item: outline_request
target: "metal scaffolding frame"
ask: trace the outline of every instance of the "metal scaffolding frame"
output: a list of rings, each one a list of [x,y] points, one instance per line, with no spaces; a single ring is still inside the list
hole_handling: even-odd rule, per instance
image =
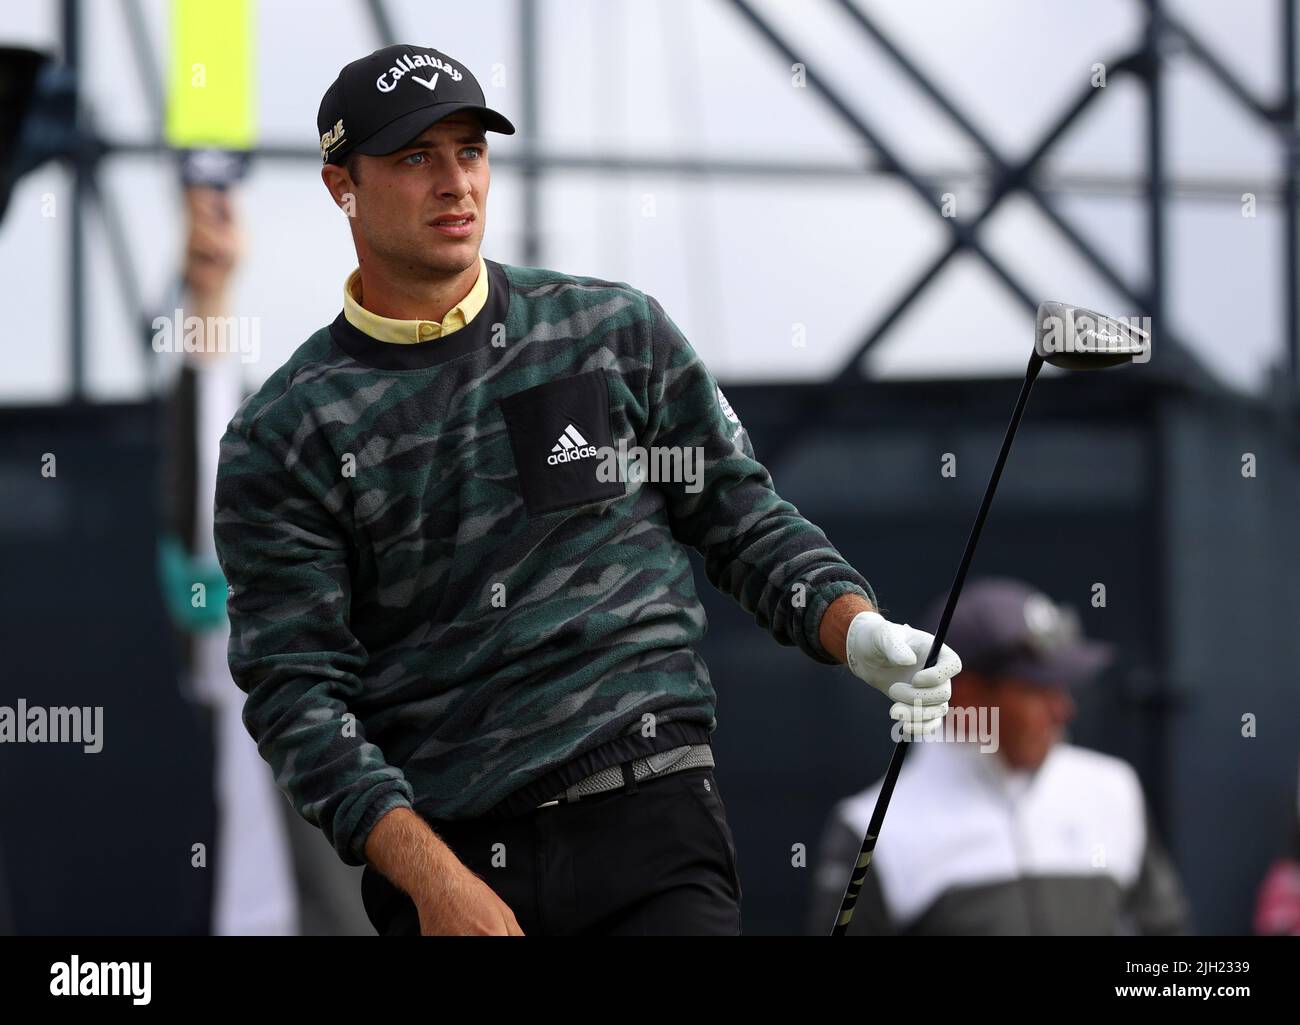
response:
[[[882,340],[960,252],[976,255],[1023,306],[1033,311],[1038,301],[979,238],[979,228],[1010,195],[1023,195],[1033,203],[1085,262],[1136,310],[1148,311],[1161,342],[1160,373],[1191,387],[1214,390],[1220,386],[1166,322],[1166,206],[1172,192],[1223,194],[1229,183],[1169,181],[1164,154],[1164,65],[1176,52],[1195,60],[1246,112],[1272,129],[1282,149],[1279,184],[1266,191],[1281,198],[1285,209],[1283,239],[1286,402],[1294,410],[1300,391],[1300,303],[1296,280],[1300,269],[1300,135],[1297,131],[1296,0],[1277,0],[1283,77],[1276,100],[1260,99],[1188,26],[1167,11],[1160,0],[1138,0],[1147,14],[1140,45],[1106,63],[1108,75],[1133,75],[1146,92],[1146,174],[1136,181],[1119,176],[1050,178],[1039,171],[1041,163],[1084,111],[1096,103],[1105,90],[1086,87],[1048,129],[1025,160],[1010,163],[953,100],[856,0],[829,0],[978,147],[988,168],[984,175],[959,175],[912,166],[892,150],[872,122],[799,58],[792,43],[747,0],[722,0],[784,60],[804,65],[807,85],[874,155],[857,165],[576,155],[542,150],[538,145],[538,52],[541,5],[537,0],[516,0],[522,85],[517,154],[494,158],[497,165],[518,170],[523,177],[523,262],[542,264],[541,189],[544,175],[576,170],[598,173],[635,172],[683,176],[837,179],[885,174],[902,180],[943,223],[950,237],[947,245],[865,332],[852,355],[825,385],[835,391],[861,383],[861,358]],[[100,185],[98,171],[104,160],[118,155],[168,152],[162,134],[165,89],[139,0],[120,0],[139,83],[153,113],[154,139],[143,144],[108,140],[97,132],[89,105],[77,94],[74,127],[52,152],[68,169],[73,180],[67,280],[70,311],[68,344],[73,402],[85,402],[85,316],[86,216],[92,206],[101,218],[121,295],[145,326],[153,321],[130,252],[127,232],[112,197]],[[1148,280],[1131,282],[1060,213],[1051,197],[1076,190],[1140,191],[1146,196]],[[942,215],[940,183],[960,178],[982,180],[990,195],[984,209],[969,221]],[[63,72],[74,92],[81,62],[81,0],[61,0]],[[385,0],[361,0],[380,46],[399,37]],[[318,161],[318,153],[305,147],[264,145],[253,150],[254,159]]]
[[[542,185],[548,175],[571,172],[800,181],[845,181],[886,174],[903,182],[945,225],[947,245],[864,330],[851,356],[828,381],[777,388],[762,385],[768,418],[781,424],[762,444],[763,461],[770,467],[816,430],[832,430],[843,410],[862,412],[862,357],[889,336],[906,310],[926,293],[959,253],[970,253],[987,266],[1024,308],[1035,309],[1036,299],[979,238],[980,227],[1014,194],[1029,200],[1091,268],[1134,308],[1149,311],[1160,338],[1161,358],[1143,376],[1209,394],[1222,391],[1188,347],[1166,329],[1166,207],[1173,196],[1237,201],[1244,190],[1280,201],[1285,213],[1281,234],[1285,388],[1285,423],[1294,428],[1300,385],[1300,237],[1300,134],[1297,130],[1296,0],[1278,0],[1282,79],[1274,99],[1257,96],[1193,31],[1156,0],[1139,0],[1146,19],[1133,48],[1105,62],[1110,76],[1131,75],[1145,95],[1146,167],[1141,177],[1046,175],[1043,160],[1105,90],[1082,89],[1046,130],[1025,159],[1012,163],[1000,152],[956,102],[857,0],[820,0],[842,10],[852,26],[975,145],[986,164],[983,172],[912,166],[890,149],[873,122],[810,69],[813,64],[748,0],[720,0],[782,60],[803,64],[808,88],[865,146],[861,160],[837,163],[589,155],[545,150],[539,146],[540,21],[546,10],[537,0],[515,0],[522,89],[515,153],[493,157],[494,164],[520,173],[523,181],[523,256],[530,266],[543,263]],[[50,154],[70,172],[72,186],[67,277],[72,404],[86,403],[86,218],[100,218],[118,291],[137,318],[147,360],[155,305],[148,300],[132,256],[128,227],[99,173],[105,161],[122,156],[163,155],[164,84],[140,0],[119,0],[137,80],[153,116],[153,139],[141,141],[106,140],[96,128],[91,105],[79,96],[70,132],[48,142]],[[1164,69],[1176,56],[1196,62],[1249,117],[1269,126],[1280,145],[1279,176],[1267,187],[1221,180],[1170,180],[1164,150]],[[1186,690],[1165,668],[1171,656],[1173,611],[1162,590],[1154,587],[1149,616],[1157,631],[1140,690],[1126,696],[1141,711],[1136,720],[1147,743],[1150,798],[1156,823],[1165,823],[1170,720]],[[1130,280],[1072,226],[1054,203],[1061,193],[1140,194],[1146,208],[1146,281]],[[1146,406],[1151,437],[1146,464],[1152,537],[1152,580],[1168,581],[1176,554],[1162,532],[1172,518],[1166,477],[1176,472],[1168,440],[1179,427],[1151,403]],[[74,95],[81,62],[81,0],[59,0],[64,63],[58,70],[62,87]],[[968,182],[988,192],[985,207],[969,220],[942,217],[942,191],[955,182]],[[385,0],[359,0],[379,46],[399,36]],[[252,151],[257,160],[320,163],[315,148],[267,143]],[[917,401],[920,389],[941,388],[945,399],[962,391],[954,381],[891,390],[890,402]],[[1145,384],[1136,379],[1110,398],[1113,404]],[[1065,413],[1093,406],[1076,397]],[[1057,387],[1078,388],[1079,382],[1059,382]]]

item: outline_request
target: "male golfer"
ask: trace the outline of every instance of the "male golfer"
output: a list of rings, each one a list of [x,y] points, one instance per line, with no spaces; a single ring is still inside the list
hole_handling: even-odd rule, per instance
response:
[[[777,640],[824,664],[842,663],[895,700],[890,712],[915,736],[941,723],[959,661],[947,647],[935,668],[920,670],[932,636],[881,618],[870,587],[816,528],[780,497],[715,380],[656,300],[626,284],[498,263],[481,257],[490,180],[486,132],[514,133],[461,62],[433,49],[398,44],[348,64],[325,94],[318,116],[325,186],[349,219],[360,268],[345,283],[342,314],[308,339],[235,414],[223,439],[214,534],[230,588],[231,671],[247,697],[243,718],[296,810],[323,831],[345,863],[368,866],[362,888],[371,920],[380,934],[738,934],[741,890],[709,746],[716,697],[695,645],[707,628],[684,545],[701,551],[711,583],[733,596]]]

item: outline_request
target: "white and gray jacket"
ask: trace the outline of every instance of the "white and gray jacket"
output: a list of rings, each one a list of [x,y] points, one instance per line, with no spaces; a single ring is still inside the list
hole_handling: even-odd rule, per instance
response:
[[[972,935],[1183,934],[1190,928],[1187,906],[1175,869],[1150,830],[1140,782],[1131,766],[1116,758],[1068,744],[1057,744],[1036,773],[1011,771],[996,753],[981,753],[977,743],[917,742],[904,765],[848,934]],[[809,933],[829,934],[880,790],[880,783],[836,805],[823,838],[808,921]]]

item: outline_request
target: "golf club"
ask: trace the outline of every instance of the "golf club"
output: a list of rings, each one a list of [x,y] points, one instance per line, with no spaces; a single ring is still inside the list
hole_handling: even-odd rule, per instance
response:
[[[1136,325],[1055,301],[1041,302],[1036,313],[1035,344],[1015,407],[923,668],[934,667],[944,640],[999,480],[1034,383],[1044,362],[1068,370],[1089,370],[1104,369],[1133,362],[1144,363],[1150,360],[1150,332]],[[906,737],[896,743],[870,822],[834,925],[830,935],[845,935],[850,923],[909,744]]]

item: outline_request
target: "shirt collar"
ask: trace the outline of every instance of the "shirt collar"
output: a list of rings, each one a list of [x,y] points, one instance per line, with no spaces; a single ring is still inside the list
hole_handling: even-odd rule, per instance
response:
[[[400,344],[415,344],[443,337],[465,327],[482,310],[488,297],[489,279],[483,257],[480,253],[478,278],[466,297],[448,312],[441,322],[422,320],[404,320],[382,317],[361,306],[361,281],[359,269],[353,271],[346,280],[344,290],[344,314],[349,323],[367,335],[379,341]]]

